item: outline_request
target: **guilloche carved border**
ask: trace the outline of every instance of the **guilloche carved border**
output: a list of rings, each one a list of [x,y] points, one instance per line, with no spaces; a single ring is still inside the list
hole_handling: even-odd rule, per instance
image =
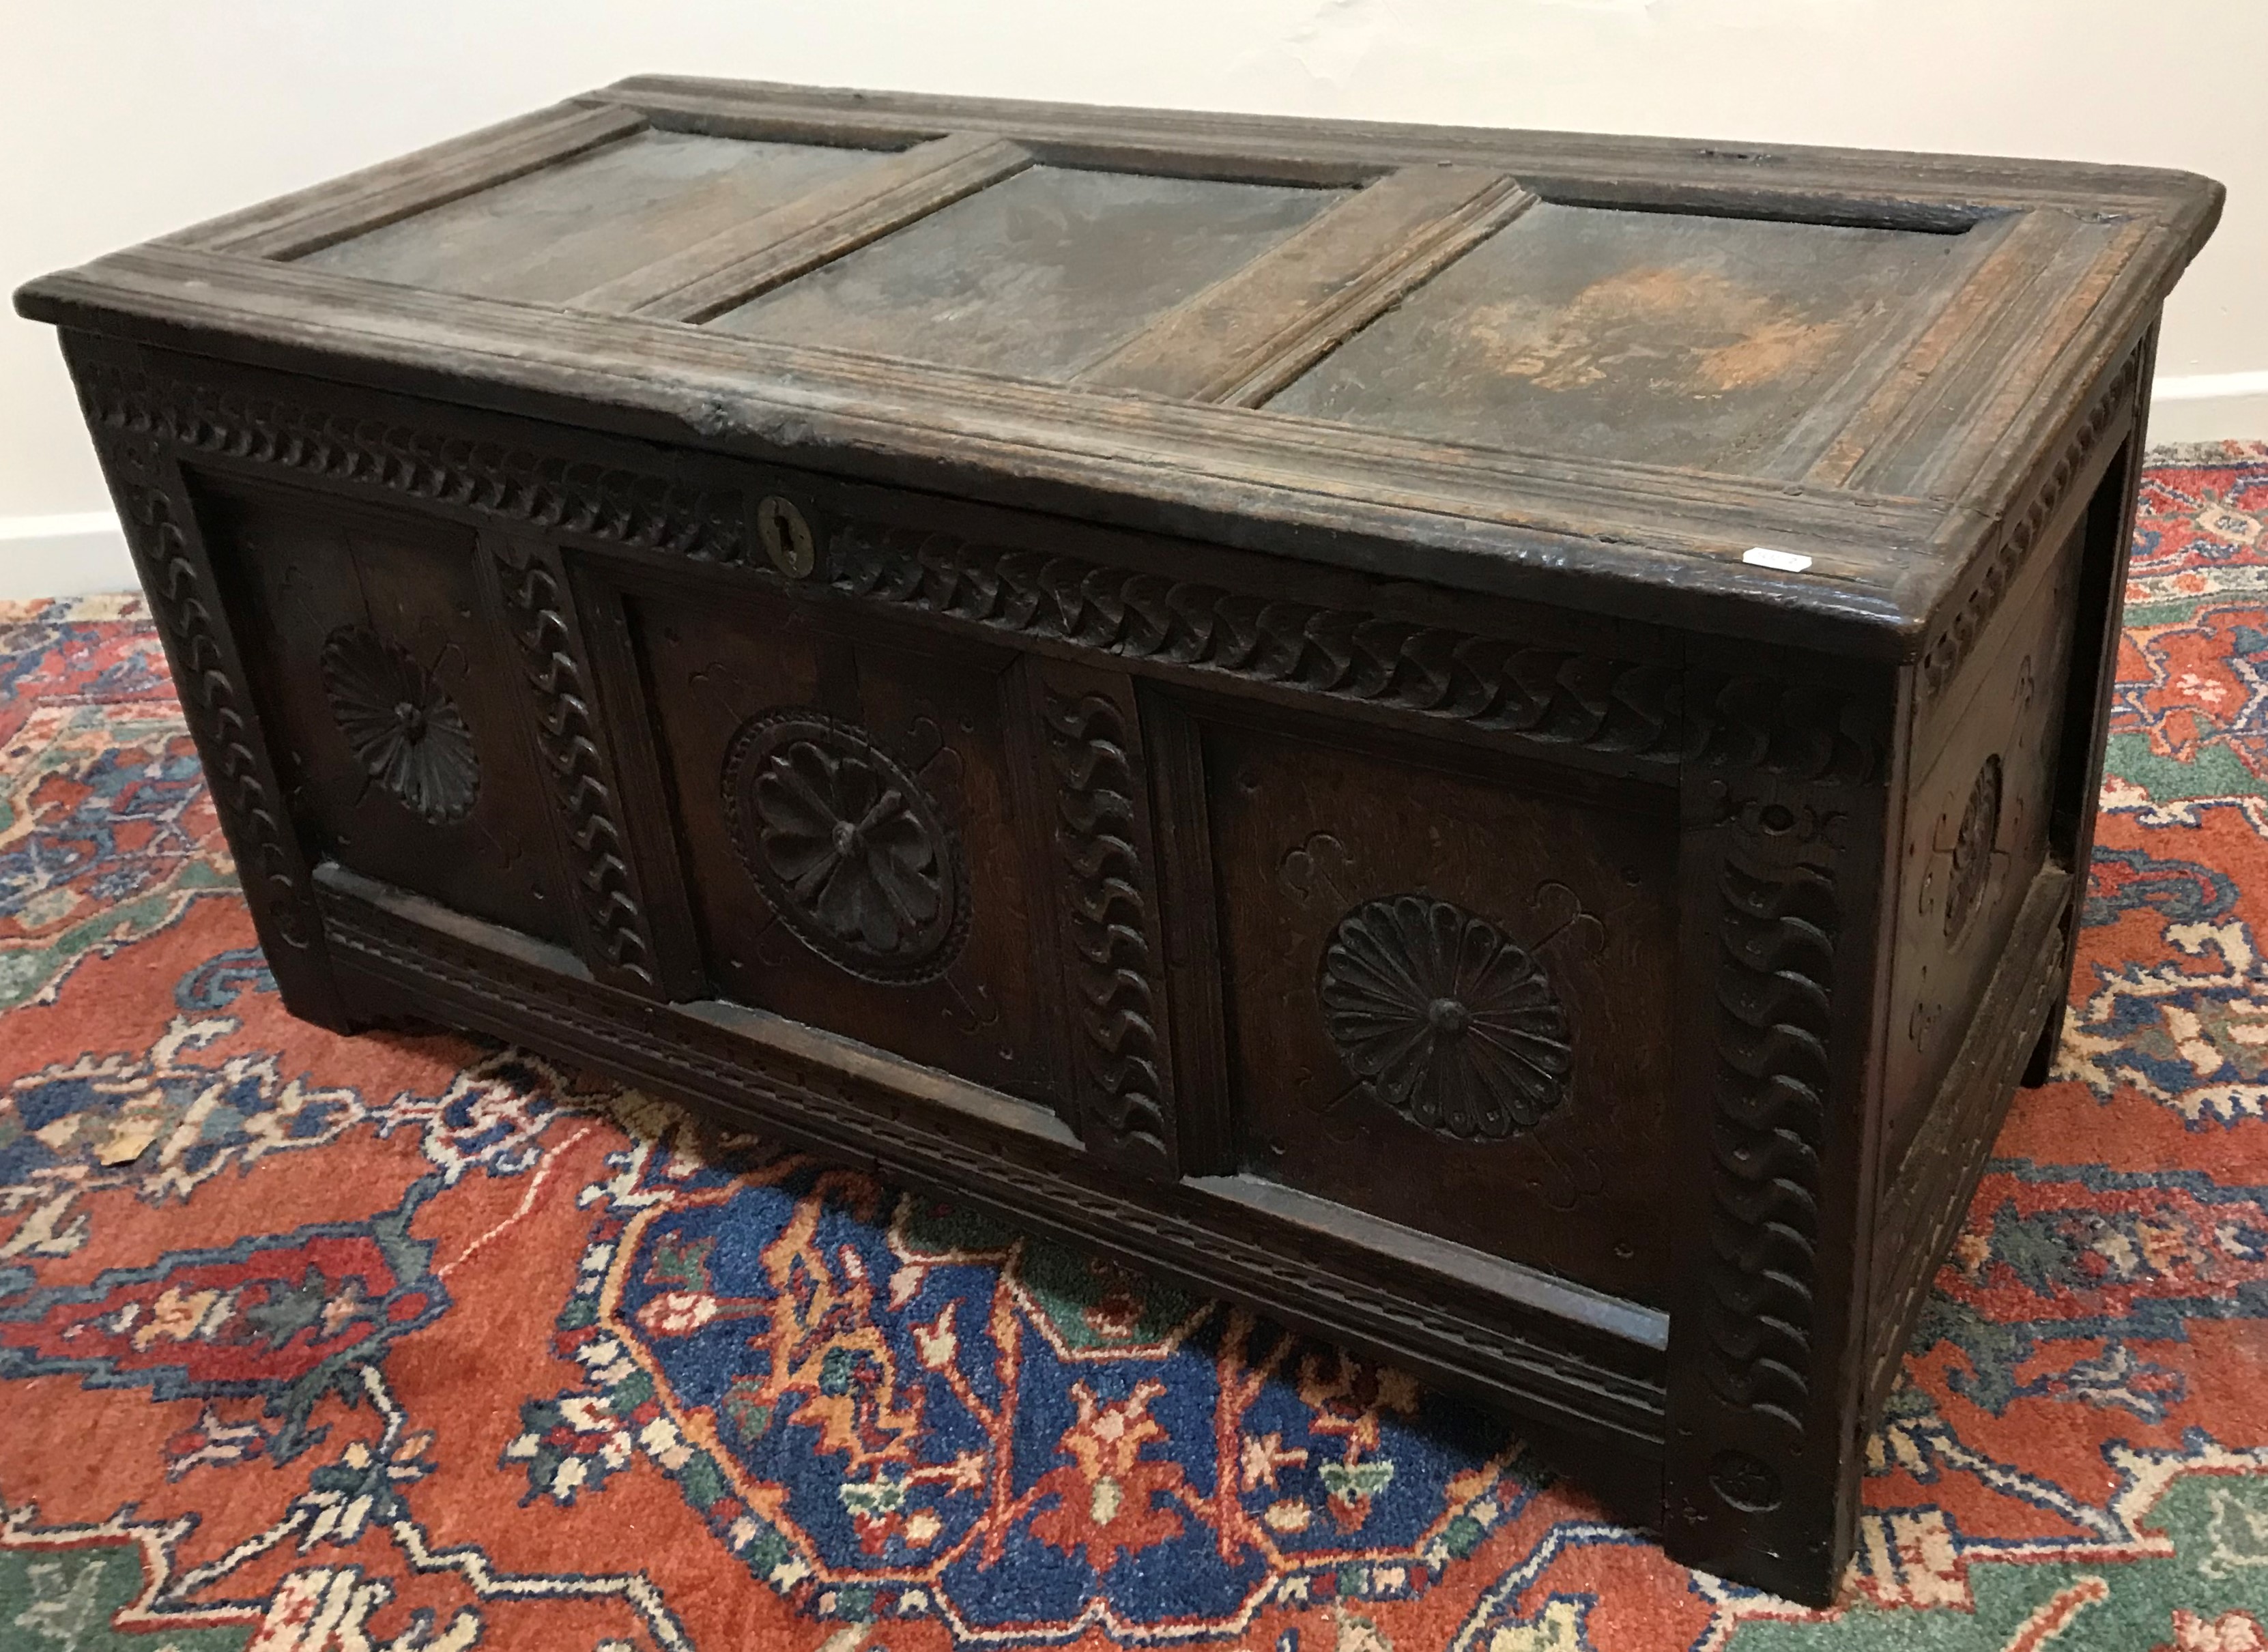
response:
[[[1550,746],[1572,746],[1669,767],[1687,762],[1756,768],[1795,780],[1865,781],[1880,767],[1884,739],[1846,701],[1767,678],[1629,659],[1295,601],[938,532],[852,523],[835,535],[823,578],[836,594],[975,624],[990,632],[1062,642],[1123,660],[1148,660],[1439,718]],[[188,453],[210,453],[476,511],[500,520],[714,562],[765,565],[751,538],[747,497],[740,489],[588,460],[526,440],[494,441],[326,408],[306,397],[252,394],[161,374],[88,350],[77,362],[82,402],[95,430],[152,436]]]
[[[164,487],[132,477],[129,455],[107,453],[129,541],[158,621],[172,642],[184,711],[205,753],[208,775],[218,813],[232,826],[239,874],[254,905],[287,946],[304,951],[314,945],[318,927],[280,798],[255,747],[237,680],[226,661],[214,616],[215,596],[191,554],[173,502]]]
[[[1155,661],[1440,718],[1542,743],[1626,755],[1667,766],[1693,762],[1756,768],[1800,781],[1864,782],[1881,763],[1882,738],[1847,699],[1770,679],[1618,658],[1252,594],[1043,551],[1025,550],[932,532],[852,524],[835,535],[827,579],[837,594],[958,620],[994,632],[1066,642],[1123,659]]]
[[[560,570],[540,547],[498,539],[489,548],[504,625],[519,649],[523,674],[534,701],[536,747],[556,816],[583,929],[601,968],[648,992],[656,983],[656,946],[617,819],[616,788],[604,752]]]
[[[1840,978],[1846,929],[1866,933],[1867,857],[1880,789],[1792,784],[1755,771],[1689,776],[1683,920],[1690,928],[1691,1151],[1701,1169],[1687,1217],[1697,1243],[1681,1270],[1689,1312],[1672,1323],[1671,1453],[1665,1516],[1719,1569],[1738,1563],[1803,1575],[1799,1550],[1826,1566],[1833,1542],[1832,1453],[1818,1450],[1839,1404],[1830,1327],[1838,1297],[1820,1289],[1821,1268],[1850,1212],[1827,1197],[1830,1156],[1857,1127],[1851,1051],[1841,1045],[1867,1000],[1862,984]]]
[[[745,498],[739,491],[578,458],[574,452],[433,431],[401,422],[326,409],[308,400],[253,394],[156,374],[88,352],[75,363],[83,410],[94,430],[152,437],[187,452],[212,454],[364,486],[404,497],[469,509],[504,522],[582,535],[620,545],[728,562],[744,560],[750,551]]]

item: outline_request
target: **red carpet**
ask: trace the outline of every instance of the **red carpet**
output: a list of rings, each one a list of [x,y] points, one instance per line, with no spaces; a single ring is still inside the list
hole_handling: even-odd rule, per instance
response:
[[[528,1058],[454,1037],[337,1039],[286,1017],[272,995],[140,603],[110,598],[0,610],[0,1649],[318,1652],[1180,1646],[1289,1652],[1658,1652],[1658,1648],[2115,1648],[2268,1652],[2268,447],[2170,453],[2146,482],[2101,841],[2059,1082],[2020,1098],[1875,1444],[1860,1551],[1838,1609],[1813,1613],[1681,1568],[1530,1461],[1502,1423],[1255,1319]]]

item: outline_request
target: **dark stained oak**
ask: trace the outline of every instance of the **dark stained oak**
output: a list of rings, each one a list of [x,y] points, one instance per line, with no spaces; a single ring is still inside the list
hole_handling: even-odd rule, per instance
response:
[[[2070,979],[2160,307],[2220,209],[2208,180],[2123,167],[1003,103],[645,77],[29,284],[17,307],[57,326],[280,989],[293,1012],[345,1031],[410,1017],[490,1032],[1213,1291],[1503,1407],[1678,1559],[1813,1603],[1831,1598],[1851,1549],[1864,1442],[2015,1087],[2044,1074]]]

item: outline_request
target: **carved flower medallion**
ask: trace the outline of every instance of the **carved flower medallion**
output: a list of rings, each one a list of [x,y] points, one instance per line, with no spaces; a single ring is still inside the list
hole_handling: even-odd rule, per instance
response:
[[[1359,905],[1343,917],[1325,944],[1318,993],[1328,1033],[1344,1064],[1369,1094],[1425,1129],[1459,1139],[1497,1140],[1532,1129],[1565,1100],[1572,1063],[1568,1016],[1539,961],[1486,921],[1454,904],[1419,894],[1403,894]]]
[[[461,820],[469,813],[479,793],[480,767],[470,729],[459,708],[430,672],[406,649],[381,639],[367,628],[350,625],[336,628],[327,640],[318,662],[329,708],[357,763],[394,799],[428,822],[442,826]]]
[[[762,715],[741,726],[728,753],[723,779],[725,805],[739,854],[784,924],[813,949],[856,975],[899,982],[932,979],[949,966],[967,936],[966,883],[954,836],[921,782],[861,730],[813,710],[792,709]]]

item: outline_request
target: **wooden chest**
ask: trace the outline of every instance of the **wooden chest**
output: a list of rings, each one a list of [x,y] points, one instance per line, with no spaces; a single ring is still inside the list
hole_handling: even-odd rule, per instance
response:
[[[2016,162],[1082,109],[647,77],[30,284],[18,309],[58,326],[277,980],[294,1012],[342,1030],[409,1016],[489,1030],[1149,1267],[1504,1405],[1677,1558],[1812,1602],[1829,1597],[1849,1547],[1864,1439],[2012,1090],[2054,1047],[2068,973],[2160,304],[2219,212],[2219,187],[2185,174]]]

